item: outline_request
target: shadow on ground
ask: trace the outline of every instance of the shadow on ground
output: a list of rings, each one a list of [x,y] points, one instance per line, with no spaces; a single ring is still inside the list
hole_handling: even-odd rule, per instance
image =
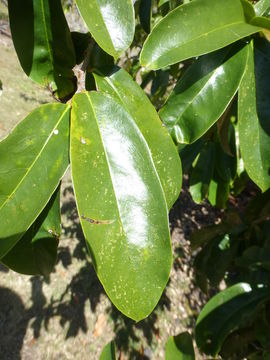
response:
[[[44,284],[50,283],[51,278],[31,277],[31,307],[26,309],[18,295],[10,289],[0,287],[0,354],[9,353],[9,359],[14,360],[20,359],[20,352],[23,345],[23,341],[27,327],[31,325],[35,339],[39,339],[42,328],[48,329],[48,324],[52,318],[57,317],[62,327],[68,327],[66,334],[66,339],[77,336],[80,330],[86,334],[88,327],[84,309],[90,304],[91,312],[95,312],[102,296],[106,296],[104,290],[98,279],[91,263],[85,260],[88,256],[76,209],[72,188],[70,185],[64,189],[63,194],[62,214],[66,219],[63,226],[63,237],[75,239],[73,250],[68,246],[59,246],[58,264],[59,262],[67,272],[75,258],[82,263],[77,273],[73,275],[66,288],[57,299],[52,296],[50,300],[46,299],[43,289]],[[159,337],[159,328],[156,322],[161,311],[170,310],[171,302],[166,289],[154,312],[146,320],[136,323],[123,315],[112,305],[105,310],[113,326],[117,347],[124,353],[128,352],[128,359],[149,359],[151,355],[151,346]],[[178,243],[174,244],[174,266],[176,270],[186,265],[190,267],[191,258],[187,246],[187,240],[192,230],[198,227],[198,223],[206,222],[203,206],[195,206],[185,189],[180,199],[176,204],[170,215],[171,229],[172,233],[178,229],[182,234]],[[142,332],[147,343],[146,347],[137,349],[129,344],[140,344],[140,338],[138,338],[138,329]],[[194,324],[197,307],[190,319],[190,325]],[[212,211],[211,217],[207,216],[208,222],[213,222],[216,215]],[[195,306],[187,295],[187,300],[191,309]],[[9,271],[1,266],[0,273]]]

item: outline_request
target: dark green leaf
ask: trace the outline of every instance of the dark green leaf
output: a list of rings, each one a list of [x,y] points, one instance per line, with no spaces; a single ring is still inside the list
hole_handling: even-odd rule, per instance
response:
[[[112,56],[103,51],[97,43],[96,42],[91,50],[91,51],[89,59],[89,63],[87,71],[90,72],[96,73],[100,75],[108,75],[113,71],[114,67],[114,60]]]
[[[255,43],[255,47],[253,50],[253,44],[249,44],[249,53],[247,66],[245,74],[239,90],[239,137],[241,153],[245,166],[247,172],[251,179],[264,191],[268,189],[270,185],[270,124],[269,120],[270,116],[270,108],[269,104],[270,90],[269,76],[270,74],[270,44],[264,39],[259,39]]]
[[[214,51],[261,30],[260,27],[253,26],[247,23],[242,2],[239,0],[197,0],[181,6],[172,11],[157,24],[154,28],[144,44],[141,56],[141,64],[147,68],[155,70],[187,59]]]
[[[178,198],[182,182],[182,176],[181,163],[175,147],[166,129],[162,124],[154,107],[138,84],[132,79],[128,73],[122,69],[115,72],[109,77],[102,78],[102,77],[95,75],[95,77],[98,89],[109,94],[122,104],[133,118],[141,133],[147,143],[153,159],[154,164],[160,178],[167,201],[169,210]]]
[[[188,332],[184,332],[174,337],[170,337],[166,345],[165,360],[195,360],[195,355],[191,336]]]
[[[230,287],[214,296],[204,307],[199,316],[196,325],[195,332],[196,342],[198,346],[204,353],[216,356],[220,350],[223,343],[226,338],[231,332],[250,320],[250,318],[257,310],[259,305],[270,298],[270,288],[256,288],[252,289],[250,285],[246,283],[239,283],[231,287]]]
[[[218,236],[210,241],[208,241],[206,245],[199,253],[196,257],[194,264],[196,275],[196,277],[203,275],[205,278],[209,280],[210,285],[214,287],[218,286],[221,280],[223,279],[226,272],[229,268],[235,256],[237,244],[232,242],[229,235],[225,234],[224,236]],[[201,289],[204,291],[206,289]]]
[[[115,343],[112,341],[106,345],[102,351],[101,355],[100,356],[99,360],[116,360],[116,354]]]
[[[47,276],[52,271],[56,261],[57,253],[58,239],[61,233],[60,202],[60,190],[58,189],[51,198],[43,211],[21,239],[1,261],[7,267],[19,273],[30,275],[43,275]]]
[[[86,55],[88,46],[89,46],[90,41],[91,37],[90,33],[71,32],[72,39],[75,51],[76,57],[76,64],[81,64],[83,61]]]
[[[148,146],[134,120],[119,102],[109,96],[102,93],[93,92],[76,95],[73,101],[71,124],[71,163],[73,180],[78,210],[87,244],[91,253],[95,268],[98,276],[110,298],[117,308],[126,315],[137,321],[142,319],[149,315],[156,305],[169,278],[172,260],[171,246],[169,232],[167,206],[165,196]]]
[[[140,22],[142,26],[146,33],[150,33],[151,29],[151,25],[152,7],[152,0],[141,0],[139,10]]]
[[[196,203],[202,202],[208,194],[210,182],[213,176],[214,165],[215,161],[215,153],[214,151],[215,147],[213,141],[205,144],[200,154],[194,163],[193,168],[191,172],[190,179],[190,192],[193,199]]]
[[[226,48],[202,57],[191,66],[185,73],[178,83],[160,112],[161,118],[171,133],[176,142],[181,143],[192,143],[201,137],[221,116],[231,101],[237,91],[245,70],[248,52],[248,46],[239,47],[238,45]]]
[[[192,164],[200,152],[206,140],[202,137],[195,142],[191,144],[179,144],[178,147],[179,154],[182,162],[183,173],[187,173],[190,169],[192,165]]]
[[[76,0],[79,10],[90,32],[96,41],[103,50],[115,58],[118,58],[120,54],[128,48],[133,40],[135,28],[135,22],[133,5],[131,0],[119,0],[115,1],[107,0]]]
[[[13,131],[7,138],[0,143],[0,258],[2,258],[21,238],[40,214],[48,202],[58,185],[60,180],[67,168],[69,163],[69,156],[68,152],[69,140],[69,122],[70,106],[59,104],[49,104],[36,109],[25,118]]]
[[[245,250],[243,254],[240,258],[236,259],[236,264],[241,267],[251,268],[251,270],[256,270],[257,268],[261,268],[270,271],[270,249],[268,248],[261,248],[257,246],[251,246]],[[269,281],[270,279],[270,273],[269,275]]]
[[[61,99],[68,97],[75,92],[74,75],[72,69],[76,63],[75,54],[70,32],[63,12],[60,0],[43,0],[39,1],[31,0],[8,0],[9,12],[9,16],[13,42],[22,67],[27,75],[36,82],[44,86],[50,86],[55,95]]]

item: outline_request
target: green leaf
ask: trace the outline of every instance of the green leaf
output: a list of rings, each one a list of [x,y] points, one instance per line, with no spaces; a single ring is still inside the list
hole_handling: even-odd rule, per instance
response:
[[[264,248],[257,246],[251,246],[244,251],[241,257],[240,257],[235,260],[237,265],[241,267],[250,268],[252,269],[250,270],[256,270],[257,268],[261,268],[270,271],[270,249],[268,248]]]
[[[191,336],[188,332],[184,332],[174,337],[169,337],[168,341],[166,345],[165,360],[195,360],[195,355]]]
[[[205,142],[204,136],[200,138],[200,139],[195,142],[191,144],[182,144],[178,145],[178,149],[179,153],[182,163],[183,173],[185,173],[189,172],[190,168],[191,168],[192,164],[200,152]]]
[[[144,44],[141,56],[141,65],[155,70],[187,59],[214,51],[261,30],[260,27],[253,26],[247,23],[242,3],[240,0],[196,0],[178,7],[161,20],[154,28]]]
[[[43,211],[21,239],[1,261],[4,265],[16,272],[29,275],[43,275],[48,276],[53,269],[56,261],[57,255],[58,238],[60,237],[61,231],[60,204],[60,190],[58,189],[53,195]]]
[[[74,75],[72,69],[76,63],[75,54],[70,32],[63,12],[60,0],[42,0],[38,1],[32,0],[9,0],[8,2],[10,23],[13,42],[22,67],[26,74],[34,81],[44,86],[50,86],[55,95],[61,99],[68,97],[75,92]]]
[[[119,0],[115,1],[107,0],[76,0],[77,5],[82,16],[90,32],[96,41],[103,50],[117,59],[121,53],[127,49],[131,44],[134,36],[135,26],[135,21],[133,5],[131,0]]]
[[[152,0],[141,0],[139,8],[139,12],[140,22],[142,26],[146,33],[150,33],[151,29],[151,25],[152,9]]]
[[[111,300],[117,308],[127,316],[138,321],[149,315],[156,305],[168,280],[172,262],[172,256],[168,222],[167,206],[165,196],[148,146],[134,120],[116,100],[102,93],[92,92],[76,95],[73,100],[71,123],[71,160],[72,174],[78,210],[83,230],[93,261],[98,276]]]
[[[100,356],[99,360],[116,360],[116,352],[114,340],[106,345],[102,351],[101,355]]]
[[[197,320],[195,331],[195,336],[197,345],[204,353],[216,356],[220,350],[223,343],[226,338],[230,333],[238,328],[243,324],[249,321],[251,316],[256,312],[259,305],[270,298],[270,288],[256,288],[252,289],[250,285],[246,283],[239,283],[231,287],[230,287],[214,296],[204,307]]]
[[[67,168],[69,163],[68,144],[69,146],[69,119],[70,107],[62,104],[49,104],[36,109],[25,118],[13,131],[7,138],[0,143],[0,259],[13,248],[40,214],[48,202],[49,199],[56,189],[60,180]]]
[[[215,157],[215,146],[213,142],[210,142],[205,144],[200,154],[194,163],[193,168],[191,172],[190,179],[190,192],[193,199],[196,203],[201,203],[205,198],[208,194],[210,182],[213,176]]]
[[[195,259],[194,264],[195,272],[197,277],[201,278],[203,276],[207,279],[212,287],[217,287],[222,279],[223,279],[226,272],[229,268],[235,256],[236,251],[237,247],[237,242],[233,243],[230,238],[231,237],[227,234],[218,236],[210,241],[208,241],[206,245],[198,254]],[[202,289],[203,291],[207,291],[207,289]]]
[[[270,19],[265,17],[260,16],[262,17],[257,16],[259,17],[254,17],[250,22],[250,24],[257,26],[259,26],[265,29],[270,30]]]
[[[97,43],[95,43],[91,51],[87,71],[90,72],[96,73],[100,75],[106,75],[111,74],[114,68],[114,60],[112,56],[103,51]]]
[[[255,43],[255,47],[250,43],[248,61],[246,71],[239,89],[239,134],[240,148],[246,171],[250,177],[263,191],[267,190],[270,186],[270,122],[269,124],[270,112],[269,100],[270,94],[269,74],[270,64],[270,44],[264,39],[259,39]]]
[[[187,70],[174,89],[160,113],[161,118],[177,143],[192,143],[201,137],[221,116],[231,101],[237,91],[245,70],[248,52],[248,47],[238,45],[226,48],[204,56],[198,60]]]
[[[182,182],[182,173],[181,164],[177,150],[169,134],[162,124],[154,107],[146,95],[137,83],[133,80],[129,74],[122,69],[114,72],[111,76],[103,78],[99,76],[95,75],[96,82],[98,89],[113,96],[116,100],[120,102],[133,118],[148,146],[155,166],[161,181],[168,205],[168,209],[170,209],[179,196]]]
[[[262,16],[268,13],[270,9],[270,0],[260,0],[255,4],[254,8],[257,16]]]

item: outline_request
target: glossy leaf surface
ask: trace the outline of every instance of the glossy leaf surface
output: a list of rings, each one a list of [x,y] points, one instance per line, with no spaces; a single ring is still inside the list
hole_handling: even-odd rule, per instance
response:
[[[245,70],[247,60],[248,50],[247,46],[239,46],[235,46],[226,48],[202,57],[197,61],[187,70],[174,89],[160,113],[161,118],[171,133],[176,142],[181,143],[192,143],[202,136],[220,117],[225,110],[237,91]]]
[[[9,136],[0,143],[0,258],[2,258],[22,237],[39,215],[44,208],[57,187],[61,178],[68,167],[69,161],[68,147],[69,141],[69,116],[70,110],[69,106],[60,104],[49,104],[36,109],[25,118],[13,131]]]
[[[182,176],[181,163],[175,147],[167,130],[163,126],[154,107],[141,88],[132,78],[128,73],[122,69],[115,72],[110,76],[105,78],[95,75],[96,82],[98,89],[109,94],[122,104],[133,118],[140,131],[148,145],[152,158],[161,181],[168,205],[168,209],[170,209],[179,196],[182,182]]]
[[[194,348],[193,347],[192,339],[191,335],[187,332],[184,332],[174,337],[170,337],[166,345],[165,360],[195,360]]]
[[[199,348],[204,352],[211,355],[216,356],[226,338],[231,332],[239,327],[242,323],[247,321],[257,309],[260,304],[270,298],[270,290],[267,288],[258,288],[252,289],[250,285],[246,283],[239,283],[231,287],[230,287],[214,296],[204,307],[199,316],[196,325],[195,332],[196,342]]]
[[[247,23],[246,20],[243,6],[241,0],[197,0],[180,6],[171,12],[158,23],[154,28],[144,44],[141,56],[141,64],[149,69],[155,70],[184,60],[193,57],[205,54],[216,50],[226,46],[238,40],[261,30],[260,27],[253,26]]]
[[[22,67],[26,74],[34,81],[44,86],[50,86],[55,95],[61,99],[67,97],[75,91],[74,76],[72,69],[76,63],[75,53],[71,36],[62,8],[61,0],[42,0],[38,1],[32,0],[8,0],[9,12],[9,16],[13,42]]]
[[[101,355],[100,356],[99,360],[116,360],[116,354],[115,343],[113,342],[111,342],[107,344],[102,351]]]
[[[270,9],[270,1],[268,0],[260,0],[255,4],[254,8],[257,16],[261,16],[266,14]]]
[[[29,275],[43,275],[47,276],[52,271],[56,261],[57,255],[58,239],[61,233],[60,202],[60,191],[58,189],[48,203],[43,211],[21,239],[1,261],[4,265],[16,272]]]
[[[269,76],[270,72],[270,45],[265,39],[258,39],[255,44],[254,49],[252,43],[249,48],[249,54],[247,68],[242,82],[239,91],[239,137],[241,153],[245,166],[247,172],[250,177],[263,191],[267,190],[270,186],[270,125],[269,121],[270,115],[270,108],[269,104],[270,92]]]
[[[77,5],[82,16],[90,32],[96,41],[103,50],[115,58],[118,58],[120,54],[128,48],[133,40],[135,28],[135,22],[133,5],[131,0],[119,0],[115,1],[107,0],[76,0]]]
[[[166,200],[158,175],[154,166],[149,148],[134,120],[119,103],[107,95],[101,93],[93,92],[76,95],[73,101],[71,124],[71,156],[72,174],[78,210],[87,244],[92,256],[93,262],[98,276],[110,298],[117,308],[126,315],[137,321],[147,317],[156,305],[168,280],[172,261],[171,245],[170,241]]]

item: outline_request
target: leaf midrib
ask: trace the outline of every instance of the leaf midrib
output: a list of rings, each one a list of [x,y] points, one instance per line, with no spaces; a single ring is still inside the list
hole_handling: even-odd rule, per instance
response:
[[[249,24],[243,21],[239,21],[235,22],[221,26],[212,30],[208,32],[206,32],[197,37],[194,38],[189,41],[185,42],[174,48],[167,51],[166,56],[173,51],[181,49],[181,47],[185,46],[204,37],[206,38],[211,34],[215,32],[219,32],[234,25],[243,24],[245,24],[249,26],[253,26],[254,28],[258,27]],[[163,52],[163,54],[159,56],[153,61],[151,63],[155,64],[159,62],[159,59],[166,55]],[[243,37],[239,37],[239,35],[233,31],[231,32],[238,37],[240,39]],[[150,63],[149,63],[144,66],[148,67]],[[201,55],[202,54],[198,54],[197,56]],[[219,47],[215,49],[218,50],[216,49],[221,48]],[[213,52],[215,50],[214,48]]]
[[[51,61],[51,64],[53,64],[53,58],[50,46],[49,38],[48,33],[46,18],[45,14],[44,5],[44,0],[41,0],[41,4],[42,18],[44,26],[44,28],[46,43],[47,47],[50,61]]]
[[[69,105],[63,112],[58,121],[50,133],[41,149],[37,155],[35,159],[30,166],[31,167],[28,167],[26,172],[12,192],[9,194],[7,198],[1,206],[0,209],[0,213],[4,207],[13,196],[16,192],[27,177],[38,160],[41,156],[49,141],[54,133],[54,132],[62,120],[64,116],[69,109]]]

